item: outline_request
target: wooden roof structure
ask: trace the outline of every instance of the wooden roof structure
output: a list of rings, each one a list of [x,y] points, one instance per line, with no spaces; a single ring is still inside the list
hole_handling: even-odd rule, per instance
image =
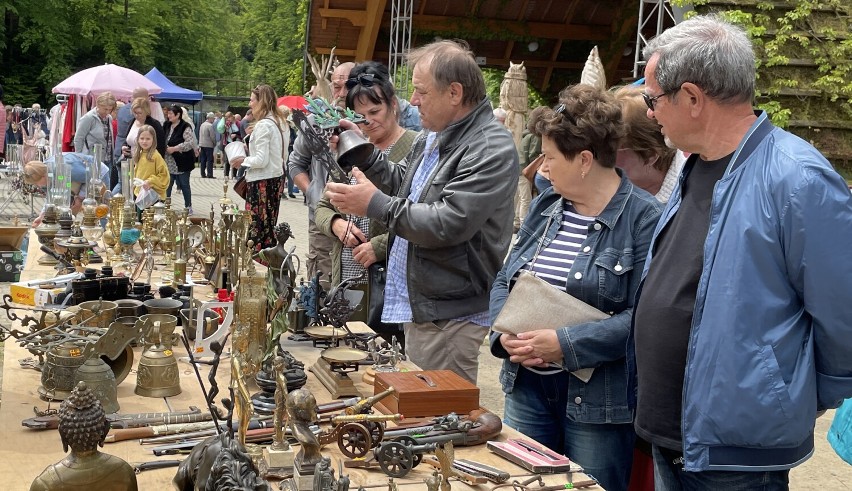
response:
[[[580,73],[592,47],[598,46],[610,84],[632,77],[636,32],[640,0],[414,0],[413,5],[411,48],[426,44],[438,38],[450,39],[457,38],[466,40],[483,66],[507,70],[510,62],[524,62],[531,85],[544,92],[555,93],[565,86],[579,81]],[[328,55],[333,47],[340,61],[376,60],[388,64],[392,0],[312,0],[309,24],[308,53]]]

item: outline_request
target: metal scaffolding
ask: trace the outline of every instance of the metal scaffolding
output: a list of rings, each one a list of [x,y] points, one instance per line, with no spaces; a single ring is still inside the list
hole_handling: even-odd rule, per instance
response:
[[[409,90],[409,84],[411,76],[409,67],[405,60],[410,49],[411,41],[413,8],[414,0],[393,0],[392,3],[389,51],[389,69],[398,93],[403,97],[407,97]]]
[[[640,0],[638,24],[635,46],[633,76],[637,78],[642,77],[646,62],[642,58],[642,51],[651,39],[659,35],[666,29],[683,20],[687,9],[673,6],[666,0]]]

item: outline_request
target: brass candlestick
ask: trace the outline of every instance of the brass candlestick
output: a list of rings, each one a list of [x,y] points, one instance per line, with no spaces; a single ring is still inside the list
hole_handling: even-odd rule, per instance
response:
[[[227,210],[230,209],[234,202],[228,198],[229,181],[230,180],[226,178],[223,184],[223,197],[219,201],[220,207],[223,213]]]
[[[107,226],[103,238],[106,246],[118,253],[119,251],[115,249],[119,242],[123,220],[124,207],[125,199],[123,195],[117,195],[112,197],[109,203],[109,212]]]

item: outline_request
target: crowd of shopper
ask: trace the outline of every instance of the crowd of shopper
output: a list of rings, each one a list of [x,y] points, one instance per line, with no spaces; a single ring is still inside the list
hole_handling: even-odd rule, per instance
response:
[[[553,105],[533,109],[518,147],[486,94],[483,74],[465,43],[440,40],[409,52],[413,91],[409,103],[398,96],[386,66],[372,61],[339,64],[330,76],[331,104],[364,116],[356,122],[341,119],[340,130],[352,130],[372,145],[370,154],[346,169],[349,182],[329,182],[328,171],[303,133],[297,133],[272,86],[261,84],[250,92],[249,113],[208,113],[197,133],[185,107],[169,105],[163,125],[151,116],[149,96],[141,93],[117,113],[117,131],[112,124],[116,100],[106,92],[78,122],[73,147],[82,154],[101,144],[105,165],[115,173],[119,158],[133,156],[142,189],[170,196],[175,182],[191,214],[190,175],[200,157],[201,177],[212,178],[220,160],[224,177],[246,179],[245,208],[253,215],[250,236],[257,250],[274,246],[280,201],[304,192],[309,219],[307,273],[327,289],[349,278],[364,293],[357,317],[383,336],[397,335],[409,359],[424,369],[448,369],[473,383],[477,382],[480,346],[487,338],[491,355],[503,360],[500,380],[505,396],[504,423],[566,455],[610,491],[628,490],[633,468],[651,467],[657,490],[788,489],[789,471],[814,453],[814,420],[852,395],[852,306],[845,297],[852,288],[852,266],[845,249],[852,241],[852,197],[846,183],[812,145],[773,125],[764,112],[753,109],[756,76],[753,44],[742,29],[712,14],[686,20],[647,43],[644,83],[608,90],[580,84],[564,88]],[[529,275],[568,295],[552,305],[528,304],[530,325],[513,334],[490,329]],[[565,309],[579,301],[603,314],[597,319],[546,329],[536,323],[537,311]],[[848,412],[842,412],[831,442],[848,453]],[[244,152],[227,157],[224,147],[237,141]],[[649,460],[636,459],[635,446],[645,447]],[[8,118],[0,88],[0,118]],[[43,183],[37,165],[30,181]],[[328,143],[334,152],[340,140],[335,134]]]

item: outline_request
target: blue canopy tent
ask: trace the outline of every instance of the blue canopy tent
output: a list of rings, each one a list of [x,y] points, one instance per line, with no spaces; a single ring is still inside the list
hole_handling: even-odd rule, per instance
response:
[[[184,102],[194,104],[202,100],[203,96],[203,92],[186,89],[175,84],[164,75],[155,67],[145,74],[146,77],[164,90],[155,96],[159,100]]]
[[[203,99],[203,92],[183,88],[177,85],[170,80],[155,67],[145,74],[145,77],[156,84],[164,90],[155,96],[158,101],[182,102],[191,104],[193,107],[191,117],[195,125],[196,138],[197,138],[201,120],[201,116],[195,110],[195,104]]]

